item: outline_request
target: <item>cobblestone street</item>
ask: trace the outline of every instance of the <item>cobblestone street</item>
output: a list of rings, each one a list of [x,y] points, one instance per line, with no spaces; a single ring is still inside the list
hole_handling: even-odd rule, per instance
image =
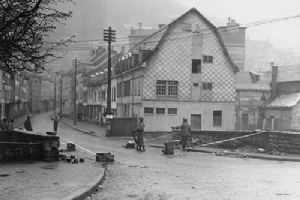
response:
[[[146,152],[137,152],[134,150],[126,149],[122,147],[128,140],[127,138],[106,138],[98,136],[97,137],[81,133],[72,129],[60,123],[59,134],[63,140],[71,141],[93,152],[112,152],[115,156],[115,163],[106,166],[108,170],[106,179],[99,192],[93,195],[92,199],[300,199],[300,193],[298,189],[300,185],[300,175],[299,171],[300,163],[292,162],[283,162],[248,159],[223,157],[200,153],[176,151],[174,156],[166,156],[161,153],[161,149],[147,147]],[[39,125],[52,126],[44,114],[40,119]]]

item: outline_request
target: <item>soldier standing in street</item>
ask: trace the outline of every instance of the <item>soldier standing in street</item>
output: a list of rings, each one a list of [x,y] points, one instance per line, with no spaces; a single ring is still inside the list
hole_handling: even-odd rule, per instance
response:
[[[183,118],[183,122],[182,125],[175,127],[170,127],[173,129],[180,129],[181,131],[181,136],[182,148],[183,152],[187,146],[189,139],[191,136],[191,128],[189,124],[187,123],[187,119],[185,118]]]
[[[59,121],[57,116],[56,114],[53,120],[52,118],[53,122],[54,133],[57,134],[58,122]]]
[[[28,131],[33,131],[32,126],[30,119],[30,116],[27,116],[27,118],[24,124],[24,128]]]
[[[143,121],[144,121],[143,117],[139,117],[139,122],[137,126],[137,127],[134,132],[138,133],[137,134],[137,150],[141,150],[145,151],[144,138],[143,139],[144,135],[144,131],[145,125]]]

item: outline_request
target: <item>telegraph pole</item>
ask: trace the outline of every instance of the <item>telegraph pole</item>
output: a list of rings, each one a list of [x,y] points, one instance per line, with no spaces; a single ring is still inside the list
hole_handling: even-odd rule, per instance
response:
[[[57,99],[56,96],[57,85],[56,82],[56,75],[55,73],[54,87],[54,106],[53,104],[54,110],[54,115],[56,115],[56,107],[57,105],[56,102],[57,104],[56,99]]]
[[[116,41],[115,35],[116,37],[116,31],[114,30],[109,26],[107,30],[106,28],[104,31],[104,41],[107,41],[108,43],[108,79],[107,96],[107,102],[106,117],[108,118],[112,118],[113,114],[111,110],[111,43]]]
[[[77,125],[77,107],[76,103],[77,99],[77,90],[76,92],[77,86],[77,58],[75,58],[74,67],[74,125]]]
[[[60,119],[62,119],[62,113],[63,115],[62,110],[62,105],[63,101],[62,92],[63,91],[62,88],[63,79],[62,81],[63,72],[61,69],[60,78]]]

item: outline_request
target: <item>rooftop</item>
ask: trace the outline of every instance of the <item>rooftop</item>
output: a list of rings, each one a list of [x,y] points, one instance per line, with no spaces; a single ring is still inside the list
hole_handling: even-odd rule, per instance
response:
[[[287,94],[281,95],[277,97],[271,102],[264,106],[266,107],[270,107],[274,108],[275,107],[279,108],[286,107],[293,107],[299,102],[300,98],[300,93],[289,93],[291,94]]]
[[[266,91],[270,90],[271,74],[271,72],[265,72],[261,73],[245,71],[240,71],[242,72],[237,72],[236,77],[236,89],[239,90],[257,90]]]

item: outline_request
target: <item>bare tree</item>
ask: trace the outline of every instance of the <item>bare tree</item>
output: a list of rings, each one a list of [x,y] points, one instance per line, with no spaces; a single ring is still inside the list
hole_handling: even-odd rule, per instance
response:
[[[65,11],[59,10],[59,6],[63,3],[70,2],[74,3],[73,0],[0,0],[0,69],[10,73],[26,70],[33,71],[39,71],[44,70],[44,65],[51,59],[57,58],[55,55],[55,51],[66,46],[71,43],[72,38],[51,42],[49,40],[50,36],[55,31],[57,24],[63,24],[67,19],[71,17],[72,13],[71,11]]]

